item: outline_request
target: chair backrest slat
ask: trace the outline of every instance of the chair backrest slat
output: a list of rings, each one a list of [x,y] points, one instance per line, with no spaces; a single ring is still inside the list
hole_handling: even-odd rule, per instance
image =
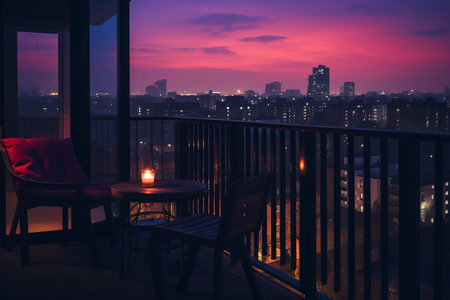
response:
[[[259,230],[267,203],[267,198],[271,184],[271,174],[267,173],[262,175],[241,181],[231,183],[228,190],[228,195],[222,216],[222,220],[219,231],[219,239],[226,243],[232,240],[239,238],[248,233],[254,231]]]

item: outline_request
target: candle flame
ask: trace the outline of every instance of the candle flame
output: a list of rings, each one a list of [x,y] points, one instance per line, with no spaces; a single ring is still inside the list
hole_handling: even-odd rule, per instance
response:
[[[154,176],[155,175],[151,173],[154,173],[150,170],[144,170],[143,178],[153,178]]]

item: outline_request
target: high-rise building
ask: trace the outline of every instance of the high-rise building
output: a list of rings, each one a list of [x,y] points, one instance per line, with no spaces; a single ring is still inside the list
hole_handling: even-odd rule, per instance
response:
[[[353,82],[344,82],[344,92],[343,94],[345,98],[353,98],[355,95],[355,83]]]
[[[167,80],[165,79],[160,79],[162,80],[154,81],[156,82],[152,85],[146,87],[146,95],[149,95],[155,97],[160,97],[162,98],[167,96]]]
[[[318,65],[318,67],[313,67],[312,75],[309,75],[308,86],[308,96],[313,97],[317,100],[329,100],[330,81],[330,77],[329,68],[324,65]]]
[[[157,89],[159,93],[159,97],[166,97],[167,95],[167,80],[165,79],[160,79],[162,80],[155,81],[155,86]]]
[[[265,95],[266,97],[277,96],[281,95],[281,82],[274,81],[270,83],[268,83],[266,84],[265,91]]]

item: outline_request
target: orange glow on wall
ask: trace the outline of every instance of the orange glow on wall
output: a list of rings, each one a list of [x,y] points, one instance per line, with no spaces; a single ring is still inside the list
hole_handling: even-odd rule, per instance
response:
[[[305,169],[305,163],[303,158],[301,158],[299,163],[300,171],[302,171],[302,173]]]

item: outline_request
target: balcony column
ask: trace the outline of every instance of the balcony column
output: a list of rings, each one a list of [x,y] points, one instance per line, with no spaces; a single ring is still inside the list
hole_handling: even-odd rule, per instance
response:
[[[5,105],[4,72],[5,74],[4,65],[4,15],[3,0],[0,3],[0,67],[1,65],[0,72],[0,138],[3,138],[3,134],[5,114]],[[4,246],[6,231],[6,212],[5,177],[5,172],[1,171],[0,174],[0,248]],[[2,170],[4,169],[3,162],[1,162],[0,167]]]
[[[70,134],[73,144],[75,152],[81,165],[90,180],[90,153],[91,149],[90,144],[91,133],[90,128],[90,70],[89,47],[89,0],[70,0],[69,41],[69,79],[70,111]],[[83,226],[78,209],[72,209],[72,228],[76,236],[81,236]]]
[[[70,0],[70,24],[69,28],[70,32],[70,102],[70,133],[76,154],[86,174],[90,178],[90,104],[90,75],[89,26],[89,0]]]
[[[129,180],[130,174],[130,124],[129,120],[130,112],[130,60],[129,37],[130,35],[129,0],[118,0],[117,34],[118,64],[117,63],[118,70],[117,74],[118,82],[118,96],[119,132],[119,140],[120,176],[121,180],[125,181]]]

